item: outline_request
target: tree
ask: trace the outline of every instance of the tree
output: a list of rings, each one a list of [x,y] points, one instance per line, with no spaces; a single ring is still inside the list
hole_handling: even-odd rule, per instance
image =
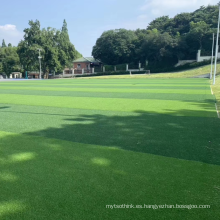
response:
[[[117,64],[131,62],[139,62],[144,63],[147,59],[150,65],[154,65],[156,68],[168,65],[172,66],[181,59],[196,59],[196,56],[198,49],[202,49],[202,55],[211,55],[212,39],[212,33],[216,33],[219,7],[216,5],[210,5],[206,7],[203,6],[191,13],[181,13],[171,18],[164,16],[157,18],[150,22],[147,29],[138,29],[134,32],[122,29],[116,31],[110,30],[103,33],[97,40],[95,45],[94,45],[92,53],[94,57],[99,59],[108,64],[116,65]]]
[[[39,69],[38,57],[38,53],[37,49],[40,48],[41,40],[41,36],[40,23],[37,19],[34,23],[34,21],[29,21],[29,28],[25,28],[24,31],[24,40],[23,40],[19,42],[17,51],[19,55],[21,63],[23,66],[25,70],[31,71]]]
[[[8,47],[12,47],[12,44],[10,43],[9,42]]]
[[[41,52],[42,60],[41,58],[43,72],[47,78],[50,71],[60,71],[64,69],[70,61],[72,61],[80,54],[75,49],[74,45],[70,42],[68,33],[67,24],[64,19],[62,30],[60,31],[50,27],[41,30],[40,23],[37,19],[36,21],[29,21],[29,27],[24,30],[25,35],[24,36],[24,40],[21,41],[18,46],[18,52],[21,62],[24,66],[26,70],[35,70],[39,69],[38,52],[39,47],[42,51]]]
[[[145,59],[149,61],[149,66],[166,66],[173,65],[177,62],[177,58],[176,57],[173,53],[173,49],[175,45],[175,43],[174,39],[170,34],[166,32],[165,33],[161,33],[156,29],[151,30],[147,31],[147,34],[142,45],[142,53]]]
[[[209,24],[207,24],[203,21],[198,21],[200,22],[194,23],[193,21],[191,22],[190,23],[190,29],[189,36],[194,39],[196,39],[199,43],[199,49],[202,49],[202,45],[203,41],[206,36],[211,34],[212,32]]]
[[[42,69],[44,74],[46,74],[46,78],[48,78],[49,71],[56,71],[61,68],[61,64],[59,60],[59,50],[57,46],[56,47],[57,40],[57,36],[58,32],[53,28],[46,28],[48,29],[43,29],[41,35],[41,40],[40,47],[42,50],[42,54],[41,52],[42,58]]]
[[[7,47],[4,39],[2,41],[2,48]]]
[[[147,28],[147,30],[151,30],[156,29],[160,31],[161,32],[163,32],[165,28],[165,26],[171,19],[170,20],[169,16],[162,16],[160,17],[155,19],[151,22],[149,24]]]
[[[2,47],[4,48],[0,48],[0,58],[1,68],[0,72],[4,72],[5,73],[9,76],[10,73],[16,71],[21,71],[21,67],[19,57],[16,50],[18,49],[14,47]]]
[[[62,32],[57,32],[57,36],[59,52],[59,58],[60,62],[63,67],[68,67],[68,64],[73,61],[73,60],[77,58],[78,54],[76,53],[78,53],[75,48],[73,44],[70,42],[69,37],[67,25],[67,23],[64,18],[63,25],[61,31]]]
[[[133,43],[134,41],[137,37],[133,31],[122,29],[118,29],[120,30],[112,30],[104,32],[101,36],[96,42],[96,44],[93,48],[92,54],[96,59],[100,59],[102,62],[113,65],[124,63],[129,63],[133,60],[132,55],[134,52],[134,47],[135,47]]]

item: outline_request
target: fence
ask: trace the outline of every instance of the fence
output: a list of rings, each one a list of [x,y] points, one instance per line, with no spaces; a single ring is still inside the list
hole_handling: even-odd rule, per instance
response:
[[[129,63],[131,64],[127,64],[111,65],[105,65],[103,69],[103,72],[108,71],[106,72],[113,71],[143,71],[144,69],[145,68],[141,68],[141,63],[136,64],[134,63]]]

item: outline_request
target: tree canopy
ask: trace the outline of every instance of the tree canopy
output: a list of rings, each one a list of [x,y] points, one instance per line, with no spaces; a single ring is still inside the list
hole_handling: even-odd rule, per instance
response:
[[[4,39],[2,41],[2,48],[7,47]]]
[[[42,72],[47,75],[51,71],[62,71],[66,67],[70,67],[73,60],[82,56],[75,48],[73,44],[70,42],[67,25],[67,23],[64,19],[62,29],[60,31],[50,27],[41,29],[39,20],[33,21],[32,20],[28,22],[29,27],[24,29],[24,39],[20,41],[17,47],[12,47],[12,43],[9,43],[7,48],[4,38],[0,50],[0,73],[5,73],[8,75],[14,71],[39,71],[39,66],[38,51],[41,50]]]
[[[20,64],[20,60],[18,55],[17,52],[17,48],[15,47],[0,47],[0,73],[6,73],[8,76],[11,72],[20,71],[21,71],[22,68]]]
[[[112,30],[104,32],[101,37],[97,40],[96,44],[93,48],[92,55],[97,58],[101,58],[103,63],[113,64],[111,65],[116,64],[128,62],[131,62],[134,49],[133,41],[137,38],[134,32],[132,31],[127,30],[123,29],[118,29],[120,30]]]
[[[29,23],[29,28],[24,29],[24,39],[19,43],[17,52],[18,52],[20,59],[22,64],[26,70],[35,70],[39,69],[38,56],[39,56],[38,51],[40,48],[42,59],[42,69],[43,73],[47,75],[51,71],[62,71],[68,64],[81,55],[75,48],[73,44],[70,42],[69,37],[66,21],[64,19],[63,26],[61,31],[50,27],[41,29],[39,20],[34,21],[30,20]]]
[[[143,64],[147,60],[150,66],[161,66],[161,67],[174,65],[180,59],[196,59],[197,50],[202,49],[202,55],[211,55],[212,41],[212,33],[217,33],[218,11],[218,6],[210,5],[206,7],[202,6],[197,10],[191,13],[181,13],[172,18],[168,16],[164,16],[157,18],[150,22],[146,29],[138,29],[134,31],[126,30],[125,29],[105,31],[97,40],[92,52],[93,57],[99,59],[104,63],[113,65],[132,62],[137,62],[141,61]]]

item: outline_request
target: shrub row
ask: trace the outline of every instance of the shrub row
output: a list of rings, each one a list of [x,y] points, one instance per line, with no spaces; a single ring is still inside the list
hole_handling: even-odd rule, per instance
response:
[[[202,62],[198,62],[188,63],[184,65],[176,67],[162,67],[164,68],[153,66],[147,66],[146,69],[150,69],[151,73],[155,73],[168,72],[173,72],[186,70],[202,66],[210,64],[211,61],[210,60],[206,60]],[[220,61],[219,58],[218,61]]]
[[[113,72],[115,71],[110,71],[108,72],[99,72],[94,74],[82,75],[75,75],[75,77],[86,77],[97,76],[112,75],[128,75],[131,73],[127,71],[121,71]],[[132,74],[144,74],[147,72],[145,71],[140,71],[136,72],[132,72]]]
[[[116,66],[117,71],[125,71],[126,69],[126,64],[121,64],[117,65],[104,65],[105,67],[105,69],[107,72],[114,71],[114,67]]]

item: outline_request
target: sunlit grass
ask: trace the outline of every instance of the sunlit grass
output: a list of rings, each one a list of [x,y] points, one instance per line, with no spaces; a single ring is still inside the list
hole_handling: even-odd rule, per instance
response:
[[[98,109],[100,110],[121,111],[132,112],[141,110],[146,111],[150,113],[155,113],[172,114],[182,116],[197,116],[216,117],[215,113],[214,104],[214,100],[207,102],[200,102],[202,103],[173,100],[158,100],[150,99],[146,101],[145,99],[128,99],[112,98],[104,99],[106,98],[84,97],[70,97],[48,96],[18,95],[8,94],[0,94],[0,103],[11,104],[27,105],[40,106],[57,107],[70,108],[83,109],[94,110]],[[206,91],[202,91],[195,90],[199,94],[204,93],[205,97]]]
[[[132,78],[128,79],[73,79],[0,82],[0,220],[62,220],[83,219],[87,220],[168,219],[216,220],[220,215],[219,204],[220,174],[220,140],[219,133],[220,127],[219,120],[216,116],[214,98],[211,94],[209,79],[151,79]],[[115,204],[152,205],[174,204],[190,205],[210,205],[212,209],[194,209],[190,210],[182,209],[107,209],[106,206]],[[213,90],[217,95],[218,85]]]

